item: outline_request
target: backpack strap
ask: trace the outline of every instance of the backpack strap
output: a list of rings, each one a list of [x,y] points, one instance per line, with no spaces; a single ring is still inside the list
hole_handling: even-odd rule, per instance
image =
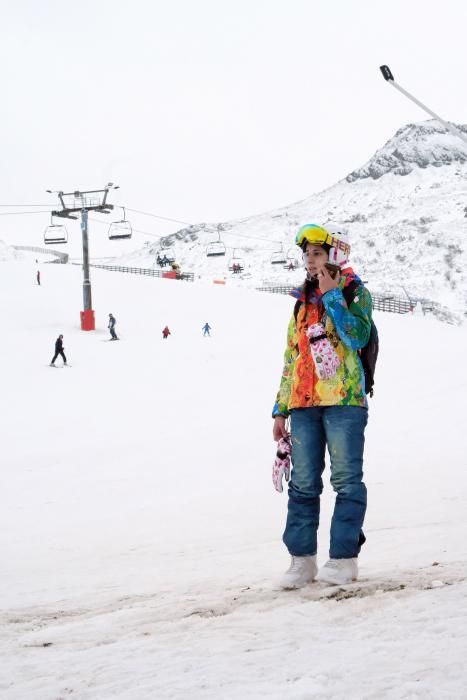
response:
[[[358,289],[362,286],[361,283],[353,279],[348,285],[343,288],[342,292],[348,308],[349,308],[355,297]],[[295,303],[293,312],[295,320],[295,324],[297,321],[298,313],[303,301],[299,299]]]
[[[348,285],[343,288],[342,292],[348,308],[349,308],[355,297],[357,293],[357,289],[361,286],[360,282],[356,281],[357,280],[352,280]]]

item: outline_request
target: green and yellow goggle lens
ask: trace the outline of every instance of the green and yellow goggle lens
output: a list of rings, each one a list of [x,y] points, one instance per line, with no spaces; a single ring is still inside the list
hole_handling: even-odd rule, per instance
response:
[[[305,242],[317,245],[321,245],[325,243],[331,244],[332,237],[325,229],[320,226],[312,224],[308,224],[301,227],[297,233],[295,241],[298,246],[302,247]]]
[[[326,243],[330,246],[342,251],[348,256],[350,252],[350,248],[349,244],[341,240],[338,237],[330,235],[327,230],[320,226],[312,224],[306,224],[300,228],[296,235],[296,244],[302,248],[305,242],[314,245],[322,245]]]

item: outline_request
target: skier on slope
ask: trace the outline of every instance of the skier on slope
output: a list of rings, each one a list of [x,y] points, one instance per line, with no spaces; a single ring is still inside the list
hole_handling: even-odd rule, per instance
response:
[[[348,264],[350,248],[347,232],[341,226],[328,224],[323,227],[311,224],[302,226],[297,233],[296,243],[301,247],[307,276],[303,286],[290,293],[298,299],[288,327],[283,373],[273,412],[273,437],[286,452],[291,446],[292,468],[288,491],[288,512],[283,540],[291,556],[291,564],[281,581],[282,588],[299,588],[316,579],[330,584],[345,584],[358,577],[357,557],[365,540],[362,529],[366,509],[367,493],[362,479],[364,432],[367,421],[368,407],[365,391],[365,378],[358,351],[367,344],[370,336],[372,307],[371,296]],[[330,456],[332,486],[337,495],[331,524],[329,561],[317,572],[317,536],[326,446]],[[350,283],[357,290],[348,306],[345,299],[345,289]],[[277,490],[282,490],[282,470],[276,470],[273,476]],[[335,278],[325,266],[326,262],[340,266]],[[290,438],[285,423],[290,415]]]
[[[108,328],[110,332],[111,337],[110,340],[118,340],[118,338],[115,331],[116,320],[112,313],[109,313],[109,319]]]
[[[162,333],[164,339],[167,339],[168,337],[171,333],[167,325],[163,330]]]
[[[203,336],[207,336],[206,335],[210,336],[210,332],[211,328],[207,321],[206,323],[202,328],[203,332]]]
[[[64,353],[63,340],[63,336],[64,335],[60,334],[55,343],[55,352],[50,364],[50,366],[55,366],[55,361],[59,355],[62,357],[64,365],[67,365],[67,361],[66,357]]]
[[[37,284],[40,286],[41,284],[41,274],[39,270],[37,270],[36,277]]]

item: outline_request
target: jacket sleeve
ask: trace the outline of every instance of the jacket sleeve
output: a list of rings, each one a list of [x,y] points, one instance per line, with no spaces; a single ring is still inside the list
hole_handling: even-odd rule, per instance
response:
[[[284,356],[284,365],[279,389],[273,409],[272,417],[281,416],[287,417],[289,415],[288,406],[291,389],[292,380],[295,361],[298,356],[295,322],[295,316],[292,314],[288,327],[287,334],[287,344]]]
[[[371,295],[365,287],[357,289],[357,293],[348,310],[341,288],[335,288],[325,293],[322,298],[324,307],[334,326],[339,337],[344,345],[353,350],[357,350],[365,346],[369,340],[371,329],[372,305]]]

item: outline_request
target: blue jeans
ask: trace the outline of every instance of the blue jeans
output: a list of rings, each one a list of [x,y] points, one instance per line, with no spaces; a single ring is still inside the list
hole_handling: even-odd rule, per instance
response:
[[[331,464],[331,483],[337,495],[331,524],[329,557],[337,559],[357,557],[365,539],[362,531],[367,501],[366,487],[362,480],[363,469],[364,432],[368,417],[368,410],[360,406],[336,406],[295,409],[291,410],[292,469],[288,492],[289,496],[287,520],[283,540],[291,555],[299,556],[314,555],[317,551],[317,532],[319,524],[320,498],[323,487],[322,475],[325,465],[325,449],[327,445]]]

